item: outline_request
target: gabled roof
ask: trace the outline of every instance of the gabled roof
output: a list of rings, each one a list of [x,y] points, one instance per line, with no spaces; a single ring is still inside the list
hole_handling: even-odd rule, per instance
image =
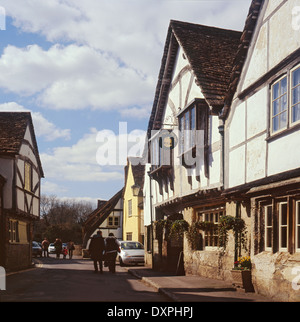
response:
[[[33,147],[35,151],[35,155],[38,163],[41,176],[44,177],[44,175],[39,155],[38,147],[35,136],[34,129],[30,112],[0,112],[0,154],[11,155],[15,155],[19,154],[20,150],[25,134],[28,125],[31,132]]]
[[[149,122],[148,129],[148,136],[152,129],[159,129],[161,125],[161,120],[166,102],[171,82],[172,74],[175,64],[178,46],[181,46],[188,60],[195,75],[197,84],[201,89],[206,100],[211,107],[220,109],[223,107],[226,94],[229,85],[232,68],[242,33],[237,31],[228,30],[172,20],[171,21],[169,27],[162,60],[152,111]]]
[[[194,24],[176,21],[171,21],[171,26],[176,37],[179,43],[182,47],[189,61],[197,79],[197,83],[200,87],[205,98],[211,107],[216,107],[223,106],[225,97],[229,83],[234,60],[241,36],[241,32]]]
[[[123,188],[115,194],[112,198],[93,211],[88,217],[86,221],[84,222],[83,227],[84,235],[83,239],[83,243],[84,247],[85,247],[90,236],[107,218],[109,215],[114,209],[118,202],[122,196],[123,192]]]
[[[142,158],[136,157],[128,157],[127,160],[127,164],[124,169],[125,175],[125,185],[124,187],[126,187],[128,172],[130,163],[131,165],[134,181],[134,183],[140,187],[140,193],[142,196],[142,192],[144,184],[145,166],[146,165],[142,164],[143,160]],[[125,188],[124,189],[125,192]]]

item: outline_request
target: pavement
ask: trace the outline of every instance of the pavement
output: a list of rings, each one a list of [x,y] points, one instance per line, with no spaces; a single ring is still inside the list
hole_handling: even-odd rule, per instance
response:
[[[145,283],[155,288],[160,293],[165,295],[170,301],[177,302],[272,302],[272,300],[256,293],[247,293],[234,287],[231,283],[220,280],[213,279],[196,276],[178,276],[167,273],[151,270],[153,269],[146,267],[138,266],[136,267],[128,267],[128,272]]]

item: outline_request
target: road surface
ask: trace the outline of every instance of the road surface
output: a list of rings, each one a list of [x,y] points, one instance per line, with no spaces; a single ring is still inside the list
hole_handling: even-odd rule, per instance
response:
[[[68,259],[56,259],[53,254],[48,258],[38,258],[38,263],[35,268],[20,272],[6,275],[6,291],[0,291],[0,302],[37,302],[56,301],[60,302],[67,301],[78,301],[82,302],[87,301],[112,302],[166,302],[167,298],[160,294],[153,288],[146,285],[128,273],[126,269],[117,265],[115,274],[110,273],[107,268],[104,268],[104,274],[94,273],[93,265],[92,261],[79,258]]]

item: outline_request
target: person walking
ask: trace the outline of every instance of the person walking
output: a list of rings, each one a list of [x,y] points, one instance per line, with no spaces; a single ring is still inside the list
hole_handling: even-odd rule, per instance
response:
[[[106,260],[108,264],[109,271],[113,273],[115,273],[115,267],[116,263],[117,252],[120,252],[120,244],[116,238],[115,238],[113,233],[109,233],[109,235],[105,240],[106,250],[105,255],[106,253]]]
[[[69,240],[67,243],[67,248],[69,255],[69,259],[72,259],[73,255],[73,251],[75,250],[75,246],[73,241]]]
[[[60,258],[60,254],[62,253],[62,241],[58,238],[57,237],[54,243],[56,255],[56,258]]]
[[[92,237],[91,240],[89,247],[89,252],[94,264],[94,272],[97,273],[98,271],[98,262],[99,264],[100,273],[103,273],[103,251],[105,250],[105,246],[104,239],[102,236],[102,232],[100,230],[96,232],[98,233]]]
[[[48,248],[50,244],[47,238],[45,237],[43,241],[42,242],[42,248],[43,252],[42,253],[44,257],[49,257],[49,255]]]

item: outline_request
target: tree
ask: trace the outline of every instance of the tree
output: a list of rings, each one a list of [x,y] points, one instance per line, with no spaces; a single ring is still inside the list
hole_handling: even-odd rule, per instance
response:
[[[62,200],[53,195],[49,196],[43,195],[41,197],[41,219],[35,224],[34,235],[34,240],[40,241],[46,236],[50,242],[55,240],[55,238],[60,238],[64,241],[71,239],[77,243],[82,243],[82,225],[88,215],[94,210],[91,202],[71,200]]]

